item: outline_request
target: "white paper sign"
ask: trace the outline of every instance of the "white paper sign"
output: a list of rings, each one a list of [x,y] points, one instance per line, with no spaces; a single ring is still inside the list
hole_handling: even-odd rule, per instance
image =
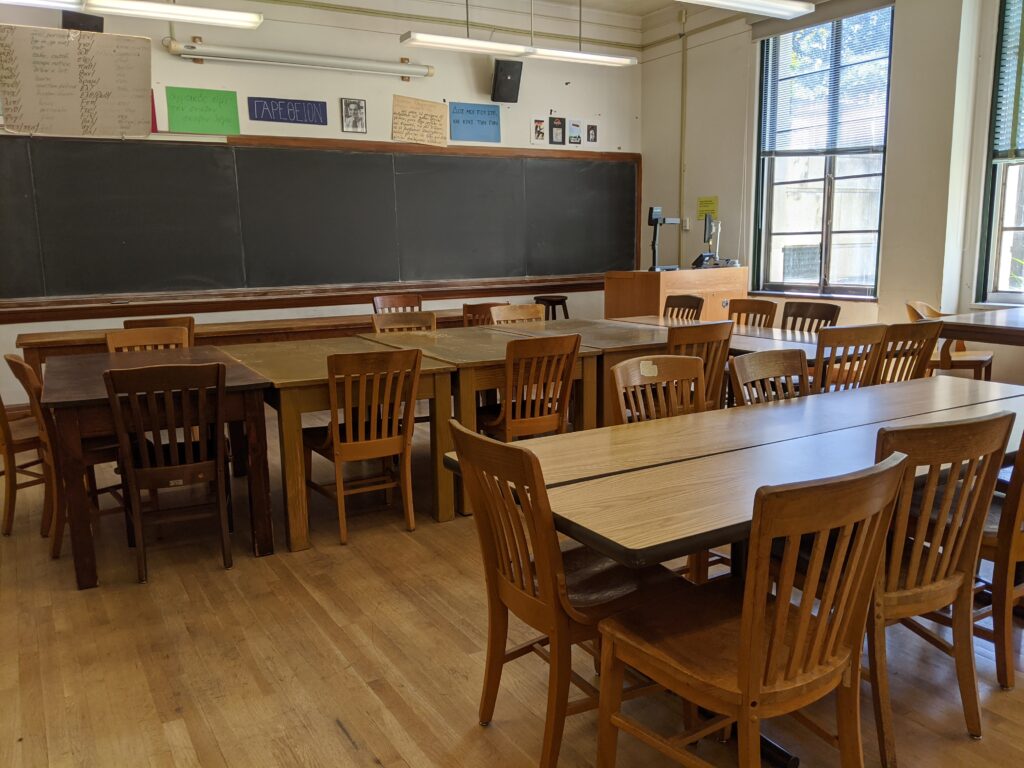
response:
[[[4,106],[4,129],[11,133],[59,136],[122,137],[145,137],[151,133],[151,44],[149,38],[1,24],[0,29],[0,98]]]

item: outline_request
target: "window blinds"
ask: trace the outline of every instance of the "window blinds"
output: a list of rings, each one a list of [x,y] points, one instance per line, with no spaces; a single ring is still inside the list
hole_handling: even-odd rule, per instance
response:
[[[761,154],[809,154],[836,151],[880,151],[885,146],[891,39],[893,11],[889,7],[809,27],[766,40],[762,43],[762,73]]]
[[[993,123],[993,156],[998,159],[1017,158],[1024,156],[1024,120],[1022,114],[1022,66],[1021,51],[1022,45],[1024,0],[1004,0],[1003,17],[996,83]]]

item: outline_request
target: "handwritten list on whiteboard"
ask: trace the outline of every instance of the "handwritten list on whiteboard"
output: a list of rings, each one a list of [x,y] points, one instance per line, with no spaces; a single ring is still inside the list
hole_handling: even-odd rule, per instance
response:
[[[140,137],[149,136],[151,127],[151,44],[148,38],[0,24],[0,97],[4,111],[4,129],[12,133],[55,136]]]

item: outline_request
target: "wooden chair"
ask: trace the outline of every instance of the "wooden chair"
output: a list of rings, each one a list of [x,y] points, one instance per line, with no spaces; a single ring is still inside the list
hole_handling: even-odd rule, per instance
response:
[[[617,364],[610,369],[619,398],[620,424],[641,422],[705,410],[704,361],[697,357],[662,355],[648,357],[634,358]]]
[[[193,317],[189,316],[180,316],[178,317],[165,317],[134,319],[127,319],[123,321],[123,328],[128,329],[160,327],[185,327],[188,331],[188,347],[195,346],[195,321]]]
[[[394,312],[418,312],[422,311],[422,297],[418,294],[388,294],[375,296],[373,300],[374,314],[380,314]]]
[[[871,385],[874,381],[886,331],[886,325],[872,325],[822,328],[819,333],[811,384],[813,392],[841,391]]]
[[[743,406],[792,399],[810,394],[806,353],[799,349],[765,351],[737,356],[730,361],[732,386],[737,405]]]
[[[894,728],[889,694],[885,627],[899,622],[953,658],[968,732],[978,739],[981,735],[981,716],[974,659],[973,628],[974,581],[984,525],[1014,416],[1003,412],[984,418],[942,424],[879,430],[876,449],[878,459],[898,453],[906,455],[908,465],[889,536],[890,543],[868,620],[868,661],[882,765],[888,768],[896,766]],[[953,643],[939,637],[913,619],[918,616],[932,617],[950,607]]]
[[[597,658],[598,621],[623,608],[654,599],[675,579],[664,569],[633,570],[625,568],[579,544],[559,544],[539,462],[533,452],[476,435],[452,419],[451,428],[462,477],[471,500],[483,561],[488,607],[487,655],[478,721],[486,726],[492,719],[504,664],[534,652],[549,663],[547,710],[539,767],[553,768],[557,765],[565,717],[597,707],[597,690],[571,668],[571,648],[577,644]],[[506,646],[510,612],[543,635],[507,650]],[[626,699],[653,690],[648,686],[631,688],[622,695]],[[585,697],[569,702],[570,682],[581,688]]]
[[[122,352],[188,348],[190,345],[188,328],[180,326],[167,326],[165,327],[146,327],[107,332],[106,341],[108,352],[113,353]]]
[[[339,538],[342,545],[348,541],[345,496],[399,487],[408,530],[415,530],[415,521],[411,474],[411,447],[415,421],[414,413],[422,355],[419,349],[390,351],[331,355],[327,359],[331,421],[329,427],[310,427],[303,429],[305,453],[305,476],[308,487],[336,500],[339,519]],[[335,480],[334,484],[318,484],[311,479],[313,451],[334,462]],[[343,474],[344,463],[381,459],[382,470],[380,474],[345,480]],[[398,457],[397,473],[392,462],[393,457]]]
[[[731,299],[729,303],[729,319],[734,321],[738,325],[753,327],[773,327],[777,310],[777,304],[771,300],[759,299]]]
[[[219,521],[222,556],[225,569],[232,566],[230,531],[230,488],[228,484],[225,426],[225,365],[221,363],[192,365],[166,365],[106,370],[104,377],[119,445],[120,466],[125,479],[134,534],[139,582],[146,583],[148,572],[144,527],[147,522],[160,524],[190,521],[213,517]],[[177,492],[184,488],[192,489],[184,503],[169,506],[159,497],[160,490]]]
[[[416,331],[436,331],[436,315],[432,312],[396,311],[390,311],[386,313],[372,315],[372,320],[375,333],[405,332]]]
[[[663,310],[663,318],[675,320],[700,320],[705,299],[699,295],[667,295]]]
[[[755,497],[746,580],[729,579],[698,587],[678,579],[673,594],[663,602],[625,611],[601,622],[602,652],[597,767],[615,767],[618,732],[623,730],[686,766],[711,766],[684,748],[734,722],[738,728],[739,768],[760,768],[760,721],[785,714],[799,715],[799,710],[835,691],[838,737],[829,736],[838,746],[843,767],[863,766],[860,727],[860,657],[867,612],[905,464],[904,457],[893,456],[874,467],[841,477],[779,487],[761,487]],[[696,706],[717,714],[673,738],[662,737],[621,712],[620,686],[627,665]],[[810,546],[811,556],[803,574],[796,573],[801,544]],[[779,567],[773,562],[773,549],[781,545],[785,554]],[[825,569],[827,551],[830,563],[842,566]]]
[[[503,325],[545,321],[545,308],[539,304],[510,304],[491,307],[491,317],[495,325]]]
[[[463,327],[473,327],[493,324],[490,310],[494,307],[498,306],[502,306],[506,303],[500,302],[486,302],[488,303],[463,304]]]
[[[1017,583],[1020,563],[1024,560],[1024,444],[1016,452],[1007,490],[1002,498],[997,495],[987,517],[981,540],[980,559],[992,562],[992,577],[990,581],[978,578],[979,587],[990,594],[990,604],[974,611],[974,635],[994,643],[997,678],[1001,688],[1008,690],[1015,686],[1015,666],[1018,649],[1013,640],[1013,611],[1024,596],[1024,582]],[[991,630],[979,623],[990,617],[993,621]]]
[[[553,433],[564,433],[568,426],[569,399],[571,394],[573,373],[580,343],[580,335],[573,335],[538,338],[513,338],[506,346],[504,381],[500,391],[500,405],[482,408],[478,420],[483,431],[504,442],[511,442],[520,438]],[[496,407],[497,416],[491,414]]]
[[[718,409],[723,403],[723,386],[733,326],[732,321],[720,321],[699,325],[668,328],[667,345],[668,354],[673,355],[700,357],[704,362],[705,404],[706,409]]]
[[[3,466],[0,475],[4,483],[4,498],[2,522],[0,530],[5,537],[11,534],[18,492],[27,488],[46,483],[51,476],[45,464],[49,454],[49,442],[46,435],[41,434],[33,410],[28,408],[7,409],[0,397],[0,455],[3,459]],[[53,513],[50,498],[53,486],[48,484],[46,490],[47,499],[44,503],[44,511],[41,533],[44,537],[49,531],[48,517]],[[34,454],[33,457],[18,461],[18,454]]]
[[[894,324],[887,327],[881,348],[874,378],[874,384],[892,383],[922,378],[927,375],[929,366],[942,326],[941,321],[930,321],[919,323]]]
[[[787,301],[784,306],[781,324],[781,329],[805,332],[816,333],[823,327],[831,327],[837,325],[841,310],[841,305],[819,302]]]
[[[938,353],[933,355],[929,365],[929,370],[971,370],[976,380],[991,380],[992,372],[993,352],[983,350],[969,350],[963,340],[945,339],[940,343]],[[913,301],[906,304],[909,319],[913,322],[928,319],[940,319],[951,315],[943,313],[925,302]]]

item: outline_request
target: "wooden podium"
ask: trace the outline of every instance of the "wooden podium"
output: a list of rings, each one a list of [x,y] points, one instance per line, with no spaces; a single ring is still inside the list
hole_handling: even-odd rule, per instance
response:
[[[662,272],[636,271],[615,271],[606,273],[605,284],[605,319],[648,315],[661,315],[666,297],[671,295],[690,294],[702,296],[705,300],[702,316],[704,320],[728,319],[728,304],[732,298],[746,298],[749,283],[747,267],[734,267],[692,270],[688,269]]]

